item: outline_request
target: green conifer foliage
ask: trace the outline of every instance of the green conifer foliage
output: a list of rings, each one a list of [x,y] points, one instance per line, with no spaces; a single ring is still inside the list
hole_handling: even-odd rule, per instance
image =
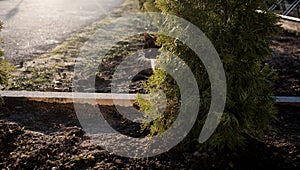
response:
[[[201,29],[211,41],[218,52],[224,66],[227,80],[227,99],[225,111],[220,124],[214,134],[202,147],[225,149],[226,148],[235,149],[246,144],[246,136],[251,136],[257,138],[261,138],[270,128],[270,123],[275,119],[276,115],[274,107],[274,100],[270,97],[272,94],[271,88],[272,84],[271,78],[274,74],[273,69],[266,67],[262,67],[263,61],[267,59],[272,52],[270,48],[272,38],[277,34],[280,28],[277,24],[279,19],[273,14],[267,11],[267,6],[260,0],[153,0],[143,0],[144,5],[151,6],[166,14],[172,14],[183,18],[189,21]],[[197,80],[201,97],[201,106],[199,116],[197,122],[189,136],[184,143],[189,146],[193,146],[196,143],[210,106],[210,84],[206,70],[193,51],[180,42],[171,38],[161,35],[159,40],[162,45],[164,50],[167,50],[178,56],[187,63],[193,72]],[[168,98],[168,106],[163,115],[159,118],[152,122],[144,124],[144,129],[150,129],[152,135],[160,134],[168,128],[176,117],[177,111],[180,101],[180,93],[175,81],[171,77],[161,70],[156,70],[153,75],[148,81],[144,83],[150,93],[158,88],[163,90]],[[157,111],[149,109],[149,102],[139,98],[137,102],[141,109],[149,116],[157,115]],[[263,12],[257,12],[258,8]],[[159,63],[163,64],[164,60]]]

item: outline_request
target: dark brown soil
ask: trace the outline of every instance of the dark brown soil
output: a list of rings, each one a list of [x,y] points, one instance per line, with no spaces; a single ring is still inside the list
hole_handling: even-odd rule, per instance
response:
[[[276,96],[300,96],[300,37],[299,33],[295,33],[286,31],[283,31],[273,40],[274,44],[272,47],[273,51],[273,55],[265,62],[266,65],[270,65],[276,72],[277,75],[273,90]],[[101,83],[96,85],[97,92],[105,93],[110,91],[111,79],[114,72],[116,66],[120,64],[127,56],[127,55],[118,56],[123,51],[133,52],[134,51],[143,49],[143,38],[140,34],[140,36],[131,37],[128,41],[121,41],[115,48],[111,50],[111,56],[113,57],[107,59],[101,63],[100,69],[98,74],[98,78],[103,79],[107,81],[107,83]],[[146,90],[142,87],[142,81],[147,79],[151,74],[139,74],[136,76],[140,79],[135,80],[134,78],[130,85],[130,93],[145,93]],[[130,46],[125,43],[129,41],[132,45]],[[150,57],[155,59],[155,55]]]
[[[175,148],[168,152],[158,156],[146,159],[132,159],[117,156],[109,153],[96,144],[85,134],[78,121],[72,104],[51,104],[47,103],[22,100],[13,100],[6,99],[6,106],[0,110],[0,165],[1,169],[106,169],[263,169],[296,169],[300,167],[300,107],[278,106],[279,114],[279,121],[273,124],[277,131],[270,134],[266,137],[264,141],[258,141],[249,137],[248,141],[248,145],[244,150],[238,149],[234,152],[226,152],[218,153],[213,151],[201,152],[184,153]],[[123,118],[119,115],[114,107],[110,106],[99,106],[106,119],[115,129],[124,134],[137,137],[145,135],[140,133],[138,124],[133,123]]]
[[[300,35],[296,33],[292,33],[284,31],[278,35],[274,41],[275,45],[273,46],[274,54],[267,62],[269,64],[276,70],[278,74],[278,78],[274,86],[274,90],[276,95],[281,96],[300,96]]]

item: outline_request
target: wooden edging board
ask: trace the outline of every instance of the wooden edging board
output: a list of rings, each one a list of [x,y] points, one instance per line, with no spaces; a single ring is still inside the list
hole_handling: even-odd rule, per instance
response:
[[[129,106],[133,105],[135,99],[136,99],[137,95],[135,94],[124,94],[102,93],[88,93],[66,92],[47,92],[25,91],[0,91],[0,95],[4,98],[11,98],[20,99],[20,98],[29,100],[34,101],[46,102],[51,103],[83,103],[97,105],[95,104],[104,105],[113,105],[117,103],[118,105],[123,106]]]
[[[5,98],[24,98],[29,100],[46,102],[53,103],[85,103],[90,104],[109,105],[113,105],[117,103],[118,105],[125,106],[129,106],[133,104],[137,96],[137,94],[125,94],[119,93],[121,94],[105,93],[86,93],[64,92],[49,92],[17,91],[0,91],[0,96],[1,96]],[[296,97],[288,96],[275,96],[276,102],[276,103],[281,104],[293,104],[300,105],[300,97],[294,96]],[[147,95],[144,96],[147,98]]]

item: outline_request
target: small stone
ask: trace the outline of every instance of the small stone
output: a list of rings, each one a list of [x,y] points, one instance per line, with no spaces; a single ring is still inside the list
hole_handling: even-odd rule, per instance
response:
[[[56,87],[53,89],[57,92],[64,92],[64,90],[65,89]]]
[[[120,164],[123,162],[119,159],[117,159],[116,158],[115,163]]]
[[[19,109],[17,110],[24,108],[21,106],[15,106],[15,109]]]
[[[62,85],[62,82],[58,81],[54,81],[54,84],[58,85]]]
[[[200,157],[201,155],[201,153],[197,151],[193,153],[193,156],[196,157]]]

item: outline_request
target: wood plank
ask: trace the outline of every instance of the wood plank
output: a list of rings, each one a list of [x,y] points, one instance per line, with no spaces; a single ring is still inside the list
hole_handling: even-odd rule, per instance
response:
[[[102,93],[88,93],[66,92],[48,92],[26,91],[0,91],[0,96],[1,96],[5,98],[25,98],[32,101],[36,101],[52,103],[83,103],[97,105],[95,104],[104,105],[114,105],[116,104],[122,106],[132,106],[137,96],[137,94],[124,94]]]
[[[137,96],[137,94],[126,94],[118,93],[120,94],[106,93],[88,93],[66,92],[48,92],[26,91],[0,91],[0,96],[1,96],[5,98],[25,98],[29,100],[48,102],[53,103],[57,102],[58,103],[71,103],[75,102],[82,103],[96,104],[105,105],[113,105],[116,103],[122,106],[127,106],[132,105]],[[280,104],[283,103],[289,104],[288,103],[300,104],[300,97],[294,96],[296,97],[288,96],[275,96],[276,102]],[[147,95],[143,95],[147,98],[149,96]]]
[[[300,97],[295,97],[281,96],[276,96],[275,99],[276,97],[276,102],[279,103],[299,103],[300,105]]]

